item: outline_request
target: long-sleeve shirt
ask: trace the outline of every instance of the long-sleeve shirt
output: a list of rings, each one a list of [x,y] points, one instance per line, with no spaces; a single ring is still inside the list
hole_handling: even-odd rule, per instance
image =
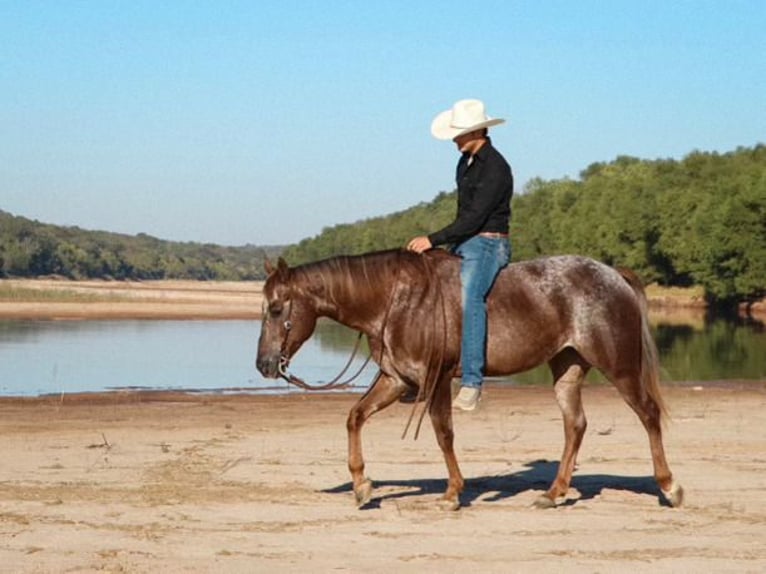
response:
[[[460,243],[473,236],[483,232],[508,233],[511,214],[511,199],[513,192],[513,177],[510,165],[492,145],[488,137],[486,142],[473,157],[469,164],[470,154],[464,153],[459,160],[456,171],[456,179],[458,195],[458,205],[456,219],[446,227],[429,235],[429,239],[433,245]]]

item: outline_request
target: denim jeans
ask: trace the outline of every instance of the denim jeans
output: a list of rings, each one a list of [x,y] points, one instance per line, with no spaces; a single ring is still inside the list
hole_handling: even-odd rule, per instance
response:
[[[507,238],[490,238],[477,235],[458,245],[454,252],[462,258],[460,275],[462,291],[463,317],[462,322],[462,385],[479,388],[482,383],[485,360],[487,325],[486,298],[500,270],[508,264],[512,249]]]

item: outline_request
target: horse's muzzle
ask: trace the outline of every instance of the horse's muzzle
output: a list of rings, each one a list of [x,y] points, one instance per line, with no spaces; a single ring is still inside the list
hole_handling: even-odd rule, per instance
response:
[[[256,367],[263,376],[267,378],[274,379],[280,377],[280,367],[282,360],[278,354],[277,356],[258,357],[256,360]]]

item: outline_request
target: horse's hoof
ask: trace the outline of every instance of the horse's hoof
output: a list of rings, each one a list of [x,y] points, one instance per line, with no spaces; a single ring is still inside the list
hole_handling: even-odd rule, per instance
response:
[[[545,494],[544,494],[537,497],[537,498],[533,503],[533,507],[540,509],[547,509],[556,507],[555,501]]]
[[[440,510],[449,511],[457,511],[460,507],[460,503],[458,498],[450,498],[442,497],[437,501],[437,505]]]
[[[681,506],[683,502],[684,495],[684,491],[681,485],[674,480],[669,491],[662,491],[663,495],[671,507],[677,508]]]
[[[358,488],[354,489],[355,496],[357,507],[362,507],[369,503],[371,499],[372,495],[373,487],[372,483],[369,479],[365,479]]]

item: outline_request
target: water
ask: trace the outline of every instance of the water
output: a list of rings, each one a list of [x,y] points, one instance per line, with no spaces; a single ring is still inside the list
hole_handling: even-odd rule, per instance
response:
[[[253,366],[260,325],[258,321],[36,321],[0,321],[0,396],[28,396],[123,389],[150,389],[228,392],[287,392],[292,390],[285,382],[263,379]],[[709,322],[702,327],[659,325],[654,332],[660,351],[663,381],[690,381],[766,379],[766,335],[762,323],[736,323],[718,320]],[[327,381],[333,378],[348,360],[357,335],[344,327],[330,322],[320,322],[314,336],[308,340],[291,364],[291,371],[309,382]],[[546,366],[505,379],[517,384],[550,384],[550,375]],[[376,371],[371,364],[359,378],[360,389],[366,388]],[[364,360],[362,355],[354,362],[357,367]]]
[[[0,321],[0,396],[28,396],[123,389],[139,389],[285,392],[289,390],[285,382],[263,379],[254,366],[260,322],[252,321]],[[303,347],[291,365],[291,371],[309,381],[331,380],[348,360],[356,335],[344,327],[329,323],[320,323],[316,333]],[[362,384],[369,383],[375,370],[369,365],[367,374],[359,379]],[[360,366],[367,352],[355,363]]]
[[[659,352],[662,382],[689,382],[759,380],[766,380],[766,331],[762,322],[734,319],[712,318],[704,321],[701,316],[694,324],[658,324],[651,329]],[[534,384],[551,381],[547,365],[515,376],[515,382]],[[595,369],[588,374],[588,381],[603,382],[607,380]]]

